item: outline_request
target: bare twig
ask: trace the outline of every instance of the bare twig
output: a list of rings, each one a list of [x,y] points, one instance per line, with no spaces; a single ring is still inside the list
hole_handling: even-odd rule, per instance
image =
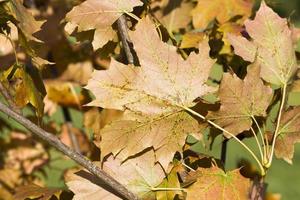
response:
[[[248,199],[253,200],[263,200],[265,199],[265,195],[267,186],[264,182],[264,177],[255,177],[250,191],[250,198]]]
[[[18,122],[42,139],[46,141],[51,145],[73,160],[93,174],[109,186],[126,199],[131,200],[138,200],[138,197],[117,181],[105,172],[92,163],[92,162],[77,152],[73,150],[61,142],[57,137],[50,133],[42,129],[21,115],[13,111],[7,106],[0,101],[0,111],[6,114],[10,117]]]
[[[128,64],[133,64],[134,62],[134,58],[130,48],[129,43],[131,42],[128,33],[126,19],[125,15],[122,15],[117,21],[119,35],[120,35],[122,42],[123,48],[127,58]]]

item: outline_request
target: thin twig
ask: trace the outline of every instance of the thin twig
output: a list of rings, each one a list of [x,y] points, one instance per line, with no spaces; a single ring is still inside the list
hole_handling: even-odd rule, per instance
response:
[[[42,129],[21,115],[13,111],[7,106],[0,101],[0,110],[7,115],[21,124],[33,133],[39,137],[44,140],[70,158],[85,168],[109,186],[126,199],[131,200],[138,200],[138,197],[117,181],[90,161],[80,154],[67,146],[60,141],[57,137],[50,133]]]
[[[133,64],[134,62],[134,58],[130,48],[129,43],[131,43],[128,33],[128,29],[127,26],[126,19],[125,15],[122,15],[117,21],[119,35],[120,35],[122,41],[123,49],[126,55],[128,64]]]

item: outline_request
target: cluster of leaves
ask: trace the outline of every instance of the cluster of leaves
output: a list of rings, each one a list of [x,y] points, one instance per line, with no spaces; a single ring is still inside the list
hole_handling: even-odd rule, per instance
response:
[[[300,142],[300,125],[299,102],[293,98],[299,94],[296,49],[300,31],[278,16],[263,0],[257,13],[252,12],[254,4],[253,0],[196,0],[156,0],[142,1],[138,0],[34,1],[0,0],[0,57],[1,69],[0,74],[2,101],[7,102],[14,111],[20,112],[45,129],[58,134],[63,142],[95,161],[94,163],[142,199],[249,199],[253,192],[251,185],[256,177],[264,177],[272,163],[273,155],[292,164],[295,143]],[[50,181],[57,173],[55,182],[59,182],[65,170],[72,167],[65,175],[66,186],[74,193],[74,199],[121,199],[87,171],[76,169],[74,163],[68,162],[50,146],[41,142],[24,129],[3,115],[1,119],[1,146],[4,158],[0,164],[0,194],[4,199],[51,198],[68,199],[70,194],[44,187],[63,186]],[[205,143],[208,149],[216,136],[222,134],[224,140],[236,140],[251,154],[258,169],[253,176],[242,175],[240,169],[224,172],[224,161],[193,150],[194,143]],[[134,56],[134,64],[128,64],[120,37],[117,21],[122,15],[126,16],[129,33],[131,52]],[[246,137],[254,137],[257,145],[255,150],[248,147],[242,140]]]

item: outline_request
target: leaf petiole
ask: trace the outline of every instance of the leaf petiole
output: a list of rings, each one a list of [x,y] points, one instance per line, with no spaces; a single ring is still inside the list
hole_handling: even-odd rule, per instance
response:
[[[197,116],[202,119],[209,123],[209,124],[222,131],[228,134],[229,135],[244,147],[251,155],[257,163],[258,164],[261,171],[261,175],[264,176],[265,174],[265,170],[261,163],[257,157],[251,149],[244,143],[233,134],[221,127],[212,121],[208,119],[202,115],[195,111],[187,107],[178,105],[180,106],[180,107],[194,115]]]
[[[280,123],[282,115],[283,109],[285,102],[286,96],[287,84],[285,84],[283,85],[282,94],[282,98],[280,107],[278,115],[276,127],[272,142],[272,145],[270,154],[268,156],[268,161],[266,165],[264,166],[267,168],[269,168],[271,166],[273,158],[275,145],[277,136],[279,135],[279,131]]]
[[[151,191],[184,191],[184,189],[182,188],[151,188]]]

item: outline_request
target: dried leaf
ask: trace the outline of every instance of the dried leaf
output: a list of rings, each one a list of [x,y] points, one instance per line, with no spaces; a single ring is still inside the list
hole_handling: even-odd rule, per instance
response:
[[[68,22],[66,30],[70,35],[76,26],[78,26],[78,31],[85,31],[89,30],[96,29],[94,36],[94,40],[92,43],[95,50],[102,47],[110,40],[112,40],[115,35],[113,31],[111,25],[124,13],[133,11],[133,7],[142,6],[142,2],[138,0],[88,0],[75,7],[67,14],[66,19],[69,23]]]
[[[166,28],[170,33],[174,32],[178,32],[180,28],[181,29],[186,28],[187,26],[190,22],[192,18],[190,14],[191,11],[193,7],[193,5],[191,1],[173,0],[163,0],[159,2],[159,6],[158,3],[154,4],[150,4],[152,10],[156,10],[156,12],[154,12],[155,17],[160,20],[160,21]]]
[[[208,0],[210,1],[202,0],[198,0],[198,3],[196,7],[192,12],[193,20],[193,24],[195,28],[205,29],[210,22],[215,19],[221,24],[222,24],[237,16],[242,16],[241,22],[242,21],[247,18],[251,15],[252,7],[252,0]]]
[[[29,184],[31,185],[27,185],[19,187],[16,190],[16,194],[14,195],[14,199],[17,200],[24,200],[29,198],[30,199],[49,200],[52,196],[56,196],[58,199],[61,192],[61,190],[55,189],[44,188],[34,184]]]
[[[276,140],[275,147],[275,154],[277,158],[281,158],[285,160],[287,162],[291,164],[292,164],[292,161],[294,153],[294,146],[295,144],[300,142],[300,129],[299,131],[300,123],[300,108],[298,107],[297,107],[282,114],[282,118],[280,124],[279,134]]]
[[[37,115],[40,117],[43,115],[43,109],[44,107],[43,98],[45,94],[45,89],[39,74],[33,71],[29,71],[22,68],[24,67],[18,67],[16,70],[14,65],[12,67],[5,71],[0,79],[2,80],[12,94],[12,95],[17,106],[21,108],[25,107],[29,103],[36,108]],[[11,78],[9,77],[12,72],[12,76]],[[10,78],[9,80],[6,78]]]
[[[4,56],[13,52],[13,47],[11,43],[7,37],[8,37],[13,41],[17,40],[18,39],[17,28],[13,24],[9,23],[8,26],[10,30],[8,35],[0,34],[0,56]]]
[[[223,34],[222,40],[224,43],[222,48],[219,54],[230,54],[232,52],[231,48],[231,44],[229,40],[228,39],[228,35],[232,34],[237,35],[241,35],[242,30],[242,26],[236,23],[230,22],[229,22],[221,25],[217,30]]]
[[[36,21],[30,12],[22,5],[21,1],[17,0],[11,0],[6,2],[3,5],[7,15],[9,15],[13,18],[12,22],[17,26],[19,31],[21,31],[28,40],[40,41],[38,39],[33,36],[33,34],[39,31],[43,22],[39,21]]]
[[[239,79],[236,75],[224,74],[220,87],[219,93],[219,97],[221,102],[221,106],[219,111],[215,112],[210,112],[208,118],[212,119],[219,125],[223,127],[228,131],[236,135],[242,132],[242,131],[249,130],[252,124],[251,116],[266,116],[266,109],[267,109],[272,97],[272,89],[269,87],[264,85],[262,80],[259,78],[260,68],[256,65],[252,65],[248,71],[248,73],[244,80]],[[229,134],[225,136],[230,137]]]
[[[44,83],[46,88],[48,101],[49,100],[50,100],[60,105],[69,106],[73,106],[78,107],[81,105],[85,102],[86,102],[86,98],[83,94],[79,93],[79,95],[75,90],[76,84],[69,82],[57,80],[45,80]]]
[[[185,34],[184,34],[182,38],[182,41],[180,45],[180,48],[197,48],[199,47],[199,43],[204,40],[205,36],[205,33],[201,32],[200,33],[196,32],[189,32]]]
[[[126,162],[122,164],[122,161],[117,158],[115,159],[111,156],[104,162],[103,167],[104,171],[108,173],[131,191],[137,195],[142,199],[153,200],[155,199],[155,194],[151,189],[155,187],[160,184],[164,177],[164,172],[160,165],[155,163],[154,151],[151,150],[139,156],[139,157],[127,160]],[[103,183],[85,171],[79,171],[78,173],[72,174],[67,177],[68,181],[67,182],[68,187],[75,193],[74,199],[79,200],[87,199],[91,200],[106,199],[120,199],[114,195],[103,189]]]
[[[198,177],[196,182],[186,189],[187,191],[187,200],[203,199],[208,200],[231,200],[236,199],[243,200],[247,200],[249,199],[248,195],[250,186],[250,180],[244,177],[240,174],[239,169],[234,170],[226,173],[221,169],[217,167],[210,168],[199,168],[194,176]]]
[[[266,5],[263,1],[259,10],[256,14],[256,18],[252,21],[250,20],[245,23],[246,29],[253,41],[250,42],[243,38],[239,37],[229,37],[230,40],[234,48],[236,53],[248,61],[253,62],[256,54],[257,61],[261,67],[261,77],[268,82],[277,85],[284,85],[288,83],[296,71],[297,69],[297,63],[293,46],[292,33],[287,24],[287,20],[281,18]]]
[[[167,190],[157,191],[156,194],[156,200],[172,200],[174,199],[176,195],[182,195],[181,187],[178,176],[177,172],[179,171],[183,171],[181,165],[176,165],[178,166],[175,166],[163,181],[158,187],[159,188],[178,188],[178,190],[173,190],[169,191]]]
[[[64,72],[60,77],[60,79],[66,81],[70,81],[81,84],[82,85],[86,85],[91,76],[93,70],[93,66],[91,62],[89,61],[84,61],[86,62],[81,62],[73,64],[74,63],[69,64],[67,68]]]
[[[206,85],[210,70],[214,62],[209,56],[209,47],[207,41],[202,42],[199,47],[201,53],[197,54],[192,53],[186,61],[176,52],[176,48],[162,42],[155,30],[155,25],[147,17],[139,22],[135,31],[131,34],[131,38],[138,56],[141,67],[126,66],[114,60],[111,61],[110,69],[103,71],[94,71],[92,77],[87,85],[87,89],[91,90],[96,97],[89,105],[113,109],[127,110],[124,121],[120,121],[113,123],[104,129],[101,135],[102,141],[100,144],[104,156],[111,152],[115,155],[122,149],[124,155],[130,156],[135,154],[152,145],[157,151],[157,158],[166,169],[175,152],[180,150],[188,133],[197,133],[198,122],[186,113],[182,107],[190,107],[196,104],[195,99],[215,90],[215,88]],[[128,115],[135,115],[134,119]],[[121,130],[119,132],[112,130]],[[152,138],[158,138],[156,141]],[[140,142],[142,138],[144,142]]]

